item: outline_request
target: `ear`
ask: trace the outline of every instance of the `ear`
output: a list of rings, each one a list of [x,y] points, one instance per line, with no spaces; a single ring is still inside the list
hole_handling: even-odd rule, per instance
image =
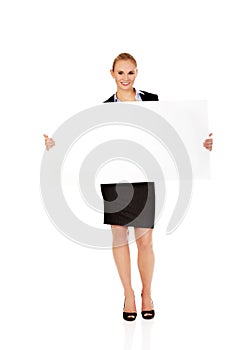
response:
[[[114,72],[111,68],[110,72],[113,78],[115,78],[114,73]]]

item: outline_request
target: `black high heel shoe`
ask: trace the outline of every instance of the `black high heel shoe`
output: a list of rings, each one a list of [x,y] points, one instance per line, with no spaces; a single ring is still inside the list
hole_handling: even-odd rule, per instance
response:
[[[141,314],[144,319],[153,319],[155,314],[155,313],[154,309],[151,310],[141,311]],[[151,300],[152,306],[154,305],[152,299]],[[141,296],[142,298],[142,294],[141,292]]]
[[[127,312],[123,311],[123,319],[127,321],[133,321],[135,320],[137,316],[137,312]],[[124,307],[125,307],[125,303],[126,299],[125,297],[124,303]],[[123,309],[124,311],[124,308]]]

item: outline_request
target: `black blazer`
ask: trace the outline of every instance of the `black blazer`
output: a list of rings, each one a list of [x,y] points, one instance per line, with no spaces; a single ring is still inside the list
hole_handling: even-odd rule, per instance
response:
[[[141,90],[138,91],[140,91],[139,94],[143,102],[144,101],[158,101],[159,99],[158,100],[158,95],[154,94]],[[104,103],[113,102],[114,102],[114,93],[110,98],[105,101],[104,102]],[[140,93],[141,92],[143,93]]]

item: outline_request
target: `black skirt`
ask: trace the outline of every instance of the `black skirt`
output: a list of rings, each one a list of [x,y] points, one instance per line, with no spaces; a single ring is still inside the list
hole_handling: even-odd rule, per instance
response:
[[[154,228],[155,212],[155,193],[154,182],[136,182],[132,183],[123,183],[101,184],[101,190],[104,202],[104,224],[139,227],[150,228]]]

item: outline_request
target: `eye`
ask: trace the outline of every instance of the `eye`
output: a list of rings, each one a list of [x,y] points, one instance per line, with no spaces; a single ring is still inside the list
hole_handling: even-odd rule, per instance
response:
[[[118,74],[121,75],[123,74],[123,71],[119,71]]]
[[[132,75],[136,74],[135,73],[134,71],[131,71],[127,74]]]

